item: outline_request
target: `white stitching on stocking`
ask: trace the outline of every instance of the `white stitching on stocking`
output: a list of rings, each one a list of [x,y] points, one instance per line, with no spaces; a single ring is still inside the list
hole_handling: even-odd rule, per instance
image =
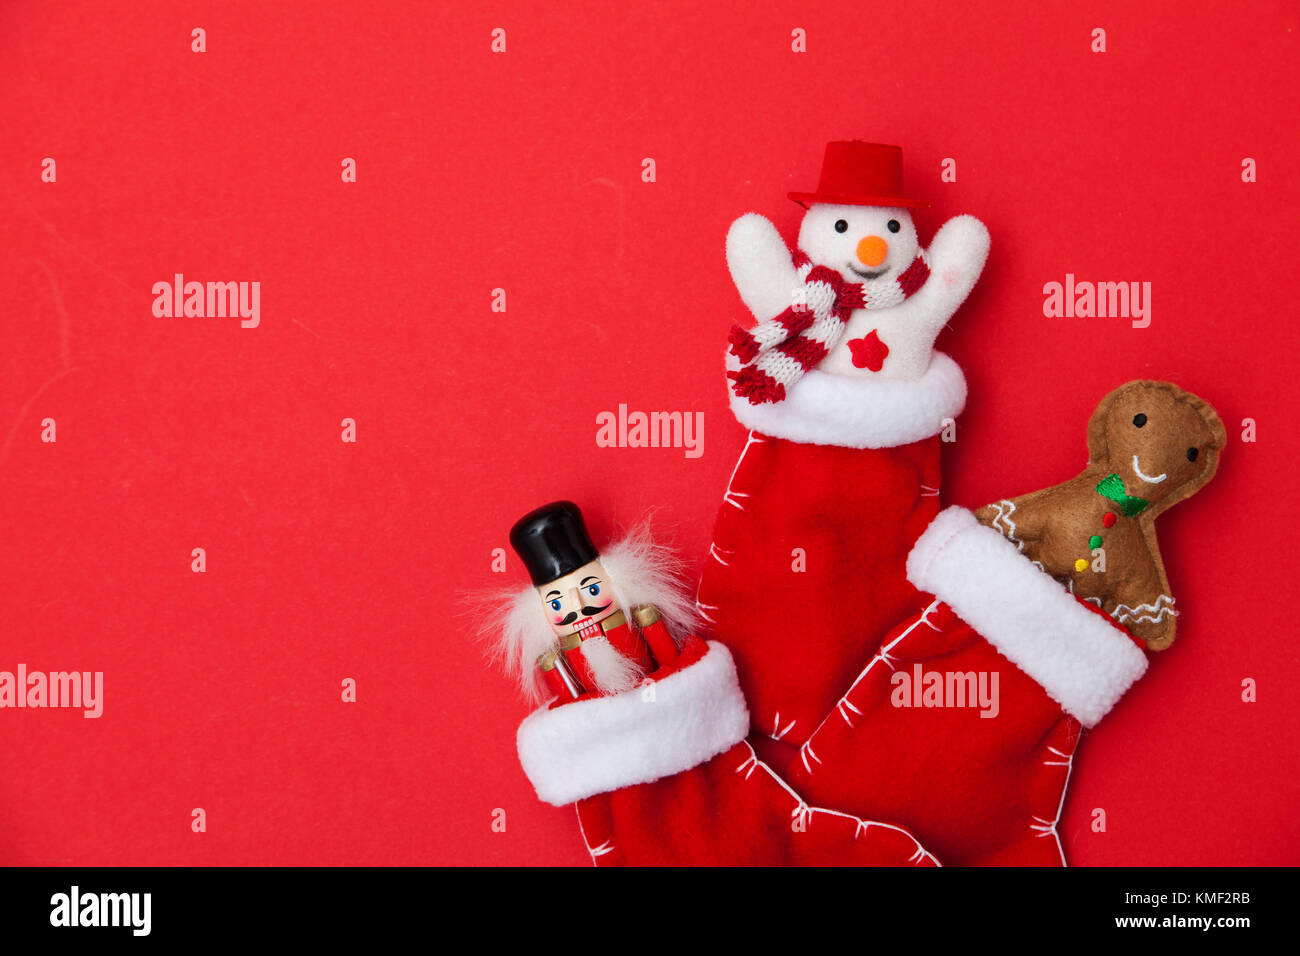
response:
[[[922,622],[937,632],[941,629],[929,621],[929,616],[941,602],[937,597],[901,634],[878,652],[866,665],[843,696],[837,702],[834,708],[851,728],[854,726],[842,709],[845,705],[856,713],[861,714],[848,700],[849,695],[867,675],[875,664],[882,661],[892,670],[896,670],[894,663],[895,659],[889,655],[889,651],[913,632]],[[801,748],[807,748],[815,736],[830,718],[829,714],[815,729]],[[805,759],[805,766],[812,772]]]
[[[810,745],[810,741],[806,741],[800,748],[800,757],[808,773],[811,774],[812,770],[808,762],[808,757],[810,757],[819,764],[822,762],[811,749]]]
[[[837,708],[841,716],[849,727],[853,728],[853,724],[847,713],[844,712],[846,708],[861,717],[862,712],[845,699],[842,699]]]
[[[743,741],[751,756],[737,770],[750,767],[745,779],[756,769],[761,768],[797,803],[791,819],[794,819],[803,811],[807,811],[806,820],[810,822],[814,814],[820,813],[856,821],[855,840],[872,827],[878,827],[904,834],[914,841],[916,850],[907,860],[914,864],[929,859],[937,866],[943,865],[917,841],[915,837],[903,828],[890,824],[877,821],[866,821],[850,814],[821,807],[811,807],[778,775],[765,763],[759,760],[752,746],[747,741]]]
[[[751,497],[749,493],[735,491],[732,486],[740,467],[747,455],[751,445],[765,443],[765,439],[756,437],[752,429],[748,434],[746,443],[734,467],[728,482],[728,485],[723,497],[724,502],[731,505],[741,511],[745,510],[744,505],[736,499]]]
[[[607,840],[595,849],[591,848],[589,841],[587,838],[583,824],[581,814],[575,802],[575,810],[578,820],[580,832],[584,843],[592,859],[592,865],[597,867],[596,858],[599,855],[603,855],[613,850],[614,846],[611,841]]]
[[[1061,817],[1064,803],[1068,789],[1069,780],[1072,773],[1073,753],[1067,755],[1053,747],[1049,746],[1048,750],[1057,755],[1066,758],[1065,762],[1044,760],[1044,765],[1055,766],[1067,766],[1066,776],[1061,788],[1061,795],[1058,805],[1055,818],[1049,822],[1035,815],[1031,818],[1039,824],[1030,823],[1030,829],[1041,831],[1036,835],[1043,838],[1049,834],[1055,838],[1058,851],[1060,855],[1062,866],[1068,866],[1057,826]]]
[[[1072,756],[1060,751],[1054,747],[1050,746],[1047,749],[1053,754],[1066,759],[1059,761],[1044,760],[1042,765],[1049,766],[1071,766]]]
[[[696,611],[702,620],[711,625],[716,625],[716,621],[711,615],[707,613],[706,609],[713,610],[718,610],[718,606],[706,604],[702,603],[697,596],[695,603]]]
[[[797,722],[797,720],[792,720],[782,729],[780,725],[780,715],[778,710],[774,717],[773,733],[767,735],[774,740],[780,740],[785,737]]]

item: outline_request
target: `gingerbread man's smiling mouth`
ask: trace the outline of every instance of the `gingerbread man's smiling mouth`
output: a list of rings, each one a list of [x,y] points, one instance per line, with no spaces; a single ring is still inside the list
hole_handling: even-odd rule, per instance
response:
[[[873,279],[880,278],[889,271],[890,267],[885,267],[874,272],[865,271],[857,269],[850,263],[846,263],[847,268],[857,276],[864,279]]]
[[[1134,473],[1144,482],[1152,484],[1157,484],[1167,479],[1167,473],[1162,473],[1157,476],[1149,476],[1143,473],[1140,468],[1138,455],[1134,454],[1132,464]]]

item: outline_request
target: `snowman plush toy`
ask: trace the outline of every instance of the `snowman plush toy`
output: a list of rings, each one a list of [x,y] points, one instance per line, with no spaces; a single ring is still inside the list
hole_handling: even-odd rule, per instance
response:
[[[755,212],[737,218],[726,237],[726,257],[732,279],[755,324],[732,329],[726,357],[731,409],[750,433],[725,493],[697,597],[697,611],[712,635],[732,648],[757,733],[797,748],[806,741],[889,629],[919,596],[905,574],[906,555],[939,509],[940,437],[964,407],[967,385],[957,364],[933,348],[935,338],[972,290],[988,257],[989,233],[980,221],[966,214],[947,221],[924,249],[910,211],[930,204],[905,193],[899,147],[850,140],[827,144],[818,190],[788,194],[806,208],[793,252],[770,221]]]

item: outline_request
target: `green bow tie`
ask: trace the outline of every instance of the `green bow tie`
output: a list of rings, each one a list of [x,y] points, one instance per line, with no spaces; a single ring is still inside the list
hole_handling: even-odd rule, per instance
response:
[[[1123,482],[1118,475],[1113,473],[1102,479],[1096,487],[1098,493],[1118,506],[1122,514],[1126,517],[1134,517],[1145,509],[1150,502],[1140,497],[1127,495]]]

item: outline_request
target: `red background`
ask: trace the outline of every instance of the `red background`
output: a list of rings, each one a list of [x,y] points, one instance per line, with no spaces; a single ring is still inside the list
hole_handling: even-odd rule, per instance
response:
[[[4,347],[0,391],[0,668],[104,670],[105,716],[55,710],[0,710],[0,860],[9,863],[587,863],[572,811],[538,803],[514,757],[514,727],[526,710],[472,641],[467,594],[524,582],[512,553],[507,574],[490,573],[491,555],[518,514],[556,496],[580,502],[599,541],[653,509],[659,536],[700,565],[717,505],[745,433],[727,412],[719,356],[729,324],[746,316],[726,272],[721,245],[729,221],[752,208],[794,237],[800,211],[783,194],[814,184],[825,140],[855,137],[902,144],[911,188],[936,200],[917,220],[925,243],[945,218],[967,211],[986,221],[994,241],[985,277],[938,343],[965,367],[971,398],[945,462],[945,499],[968,506],[1064,480],[1084,463],[1083,423],[1102,394],[1131,377],[1170,378],[1216,405],[1232,437],[1216,482],[1160,522],[1181,619],[1180,640],[1082,747],[1060,833],[1073,863],[1279,863],[1300,861],[1294,498],[1297,88],[1296,9],[1290,4],[1050,4],[1013,12],[953,4],[787,4],[530,7],[516,4],[370,6],[9,2],[0,7],[0,295]],[[151,285],[178,272],[197,280],[260,280],[262,326],[244,331],[235,319],[153,318]],[[1152,282],[1153,323],[1042,317],[1042,285],[1069,272],[1083,279]],[[704,451],[596,448],[595,414],[623,402],[634,409],[704,411]],[[356,157],[359,182],[340,183],[341,158]],[[508,53],[489,52],[491,28],[507,29]],[[342,418],[357,419],[358,444],[340,442]],[[190,572],[191,548],[207,549],[207,574]],[[358,680],[358,703],[340,702],[342,678]],[[1092,28],[1107,29],[1108,52],[1090,53]],[[1244,417],[1258,421],[1258,443],[1239,442]],[[1240,702],[1244,677],[1259,681],[1258,703]],[[207,53],[190,52],[192,27],[207,29]],[[807,29],[807,54],[790,52],[792,28]],[[57,419],[57,444],[40,442],[42,418]],[[1241,182],[1242,158],[1258,160],[1258,183]],[[57,159],[57,184],[39,181],[45,156]],[[939,182],[942,158],[957,160],[957,182]],[[1107,833],[1089,830],[1093,807],[1108,811]],[[640,182],[642,158],[657,160],[657,183]],[[207,810],[207,833],[190,832],[193,807]],[[507,289],[508,312],[489,311],[495,287]],[[493,809],[507,810],[506,833],[491,831]]]

